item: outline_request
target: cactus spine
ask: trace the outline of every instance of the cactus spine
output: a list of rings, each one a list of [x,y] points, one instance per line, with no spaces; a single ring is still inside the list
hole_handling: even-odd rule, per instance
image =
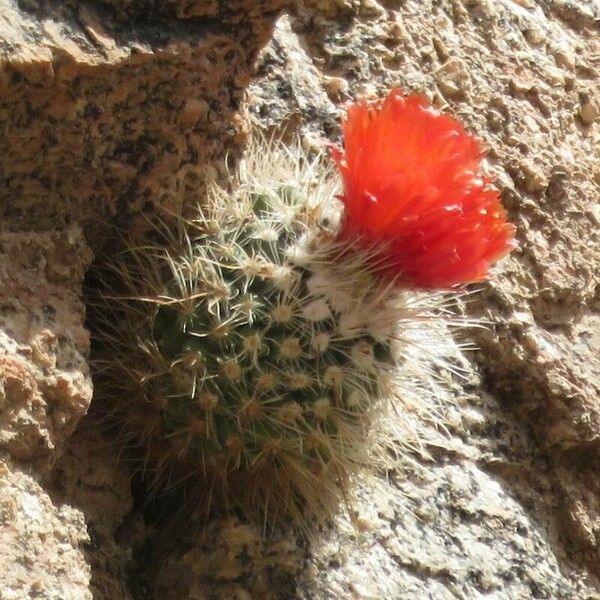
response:
[[[132,243],[112,262],[103,294],[101,337],[109,367],[100,371],[99,381],[109,384],[113,416],[127,442],[145,451],[144,467],[153,471],[158,487],[172,485],[181,479],[197,481],[204,498],[234,503],[271,524],[289,519],[304,526],[311,517],[325,517],[346,488],[349,475],[365,460],[367,431],[375,410],[391,393],[390,387],[401,351],[402,323],[412,322],[411,296],[379,276],[369,251],[336,242],[335,181],[319,159],[309,162],[298,146],[295,152],[278,145],[252,149],[246,170],[243,164],[232,192],[213,186],[206,206],[196,209],[192,216],[156,226],[149,237],[161,240],[136,246]]]

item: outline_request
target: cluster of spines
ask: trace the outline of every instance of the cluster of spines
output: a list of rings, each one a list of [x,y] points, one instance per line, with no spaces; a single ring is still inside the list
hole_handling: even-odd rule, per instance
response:
[[[186,305],[189,299],[181,300],[181,289],[169,294],[175,303],[159,308],[154,319],[153,334],[161,354],[171,359],[176,370],[187,370],[182,395],[189,408],[189,399],[197,393],[220,399],[211,410],[231,411],[219,420],[235,425],[230,433],[221,428],[219,444],[239,447],[250,438],[261,438],[255,428],[236,443],[241,428],[240,419],[269,420],[274,419],[273,434],[265,444],[274,447],[275,438],[283,438],[281,431],[294,427],[311,412],[322,428],[343,409],[351,416],[351,409],[363,404],[357,397],[377,397],[374,350],[386,354],[385,343],[377,343],[365,331],[340,330],[340,312],[329,303],[309,265],[300,266],[293,263],[294,243],[302,234],[299,222],[281,223],[280,212],[269,210],[267,196],[254,194],[252,213],[246,214],[235,230],[227,232],[223,225],[216,235],[210,233],[194,241],[197,263],[208,263],[216,278],[203,273],[201,287],[206,296],[202,299],[196,290],[189,290],[193,309],[176,305],[181,302]],[[232,405],[228,410],[221,397],[229,398]],[[279,196],[289,196],[289,189],[284,189]],[[348,378],[352,389],[345,389]]]
[[[387,375],[395,363],[392,346],[398,311],[390,308],[388,289],[378,282],[363,252],[350,260],[335,260],[348,249],[339,248],[325,229],[319,227],[320,207],[309,204],[301,191],[282,184],[273,190],[251,189],[230,197],[221,190],[213,192],[212,205],[190,219],[179,219],[161,246],[129,249],[113,268],[121,278],[121,303],[129,342],[122,348],[120,366],[132,383],[114,411],[131,441],[147,448],[146,466],[155,466],[158,480],[183,471],[212,488],[243,488],[245,508],[257,509],[272,521],[275,510],[282,516],[323,513],[326,505],[343,489],[346,478],[363,459],[366,430],[374,406],[387,392]]]

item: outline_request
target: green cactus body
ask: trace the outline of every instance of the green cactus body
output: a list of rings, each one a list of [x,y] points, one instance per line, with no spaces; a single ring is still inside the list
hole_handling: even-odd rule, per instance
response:
[[[111,340],[118,340],[119,361],[112,360],[113,381],[119,381],[119,398],[114,413],[128,440],[148,453],[144,464],[155,468],[158,480],[183,471],[213,498],[231,501],[273,523],[287,518],[301,522],[327,513],[327,506],[344,492],[348,477],[365,456],[365,436],[374,409],[389,393],[389,381],[396,368],[397,323],[407,311],[403,296],[375,275],[367,253],[341,246],[322,224],[332,196],[305,179],[291,177],[291,183],[259,177],[243,183],[231,194],[215,188],[211,193],[209,206],[188,219],[176,219],[162,244],[129,248],[111,269],[117,273],[120,311]]]

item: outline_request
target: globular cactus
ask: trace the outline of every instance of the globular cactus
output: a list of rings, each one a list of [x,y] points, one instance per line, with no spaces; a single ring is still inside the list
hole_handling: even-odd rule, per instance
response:
[[[402,366],[404,333],[426,313],[414,305],[414,287],[446,286],[484,277],[489,263],[510,248],[512,232],[493,192],[475,180],[472,155],[477,147],[456,121],[432,112],[421,99],[405,99],[395,90],[382,106],[354,105],[346,123],[346,152],[333,151],[344,178],[343,213],[335,201],[337,180],[321,159],[309,161],[298,147],[292,151],[279,144],[256,146],[228,190],[213,186],[205,203],[190,214],[156,226],[152,243],[128,246],[111,264],[110,277],[105,277],[103,321],[100,332],[108,367],[99,378],[111,382],[112,414],[126,440],[144,451],[144,463],[163,486],[184,479],[197,481],[204,497],[233,503],[271,523],[289,519],[303,525],[312,517],[326,515],[330,504],[345,490],[350,473],[365,460],[367,430],[381,403],[391,396],[395,374]],[[429,150],[439,151],[438,162],[427,156],[430,188],[417,186],[423,173],[398,172],[398,157],[387,148],[391,142],[402,153],[402,140],[386,129],[401,121],[411,145],[419,146],[415,114],[429,125]],[[448,178],[447,197],[439,198],[443,175]],[[469,256],[461,256],[461,238],[466,239]],[[434,265],[427,254],[432,250],[438,257]],[[450,223],[438,224],[440,211]],[[368,168],[378,172],[371,183]],[[421,266],[411,271],[410,262]]]

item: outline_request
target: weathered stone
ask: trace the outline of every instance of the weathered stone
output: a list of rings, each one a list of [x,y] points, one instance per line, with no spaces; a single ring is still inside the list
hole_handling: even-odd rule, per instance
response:
[[[535,3],[459,2],[425,3],[407,2],[390,8],[386,19],[366,21],[355,12],[351,25],[343,28],[313,1],[300,4],[293,25],[308,53],[307,59],[323,74],[345,77],[353,93],[365,79],[378,84],[382,92],[392,83],[417,92],[430,89],[434,75],[451,58],[468,66],[471,93],[468,104],[448,96],[446,109],[460,116],[488,148],[490,170],[502,187],[503,196],[518,227],[519,249],[497,269],[496,275],[477,301],[466,308],[472,315],[490,320],[495,325],[487,330],[473,330],[472,338],[483,350],[476,355],[486,377],[486,385],[533,430],[536,442],[556,469],[542,474],[549,488],[562,485],[564,469],[571,473],[568,495],[558,492],[556,509],[545,512],[546,518],[559,525],[576,513],[584,528],[568,528],[574,556],[586,558],[587,567],[598,574],[600,551],[595,531],[599,523],[595,501],[586,492],[599,471],[600,412],[597,400],[600,394],[600,355],[598,351],[598,294],[600,278],[600,235],[594,218],[593,200],[598,194],[600,130],[594,124],[582,129],[579,110],[600,95],[595,61],[598,51],[597,25],[589,16],[595,9],[586,2]],[[400,71],[389,71],[382,59],[392,47],[395,53],[411,55]],[[400,42],[381,51],[378,41],[387,38],[391,21],[401,34]],[[520,32],[534,27],[549,40],[530,47]],[[433,44],[436,54],[428,50],[431,39],[440,38],[444,44]],[[525,171],[514,168],[518,163],[528,166]]]
[[[89,337],[84,325],[84,308],[80,296],[83,274],[92,257],[77,225],[59,232],[19,233],[0,232],[0,450],[8,452],[14,459],[33,463],[46,471],[88,408],[92,395],[91,379],[86,359],[89,349]]]
[[[244,138],[243,93],[249,82],[256,54],[267,40],[282,0],[263,2],[134,2],[117,4],[144,13],[133,21],[116,21],[114,10],[89,2],[47,2],[0,0],[0,131],[0,216],[11,228],[20,230],[62,228],[65,223],[80,222],[92,247],[101,243],[110,223],[153,203],[173,208],[197,193],[201,183],[228,152],[239,151]],[[181,20],[179,12],[196,18]],[[225,12],[230,17],[215,19]]]
[[[127,222],[130,216],[157,205],[174,208],[197,195],[203,181],[218,176],[226,153],[239,151],[246,135],[243,98],[259,49],[266,43],[283,2],[105,2],[0,0],[0,387],[0,451],[33,471],[24,486],[31,488],[31,497],[43,507],[38,525],[27,527],[27,506],[19,501],[11,518],[2,522],[1,598],[40,597],[62,599],[104,598],[112,600],[130,597],[125,582],[135,549],[126,538],[117,547],[114,533],[131,507],[129,471],[116,460],[117,450],[98,435],[99,425],[83,424],[75,437],[69,439],[89,405],[92,391],[87,361],[89,342],[81,296],[82,277],[92,258],[90,247],[97,253],[116,226]],[[41,529],[48,552],[36,559],[37,529]],[[62,517],[70,536],[67,540],[53,522]],[[64,509],[46,499],[46,492],[65,503]]]
[[[10,598],[129,598],[128,586],[144,598],[334,598],[597,598],[600,557],[600,411],[597,400],[600,393],[600,250],[597,207],[600,135],[594,104],[600,95],[598,77],[597,1],[307,0],[296,3],[263,54],[249,97],[249,111],[259,125],[273,132],[298,133],[307,147],[321,149],[325,139],[339,139],[338,115],[349,96],[378,96],[394,85],[423,93],[439,106],[461,118],[488,150],[487,165],[518,228],[519,249],[497,269],[491,284],[463,308],[466,315],[485,318],[492,326],[468,332],[481,349],[475,365],[455,357],[466,378],[455,382],[448,373],[435,423],[417,423],[423,439],[436,442],[402,455],[395,472],[364,472],[357,480],[348,515],[341,514],[308,545],[289,534],[265,541],[260,530],[235,518],[209,521],[202,536],[186,521],[175,531],[130,511],[129,474],[100,436],[92,418],[68,441],[89,400],[90,386],[84,359],[88,345],[79,295],[81,275],[90,258],[77,226],[93,250],[99,250],[113,221],[125,224],[132,214],[150,212],[154,204],[172,208],[198,197],[204,179],[221,175],[224,154],[240,152],[248,127],[244,95],[258,50],[267,41],[282,1],[124,0],[48,2],[0,0],[0,211],[5,229],[0,260],[0,369],[0,445],[38,473],[55,464],[54,476],[40,484],[11,463],[0,491],[3,559],[0,574]],[[27,528],[30,506],[40,506],[39,519]],[[46,554],[38,555],[37,531],[43,531]]]
[[[600,112],[596,103],[586,94],[582,94],[580,98],[581,102],[581,105],[578,113],[579,117],[584,125],[592,125],[597,119]]]
[[[132,568],[134,552],[139,549],[133,538],[122,540],[117,545],[115,538],[118,529],[132,509],[131,486],[131,474],[114,445],[100,434],[97,421],[86,417],[69,440],[60,461],[57,465],[50,483],[54,499],[81,512],[90,541],[85,547],[85,559],[90,572],[90,589],[95,600],[131,600],[127,583],[128,569]]]
[[[89,588],[90,578],[90,568],[86,561],[82,545],[89,541],[86,531],[84,518],[81,512],[67,505],[55,504],[47,493],[32,476],[9,463],[0,460],[0,544],[3,558],[0,562],[0,599],[5,600],[22,600],[26,598],[42,598],[50,600],[91,600],[93,596]]]

